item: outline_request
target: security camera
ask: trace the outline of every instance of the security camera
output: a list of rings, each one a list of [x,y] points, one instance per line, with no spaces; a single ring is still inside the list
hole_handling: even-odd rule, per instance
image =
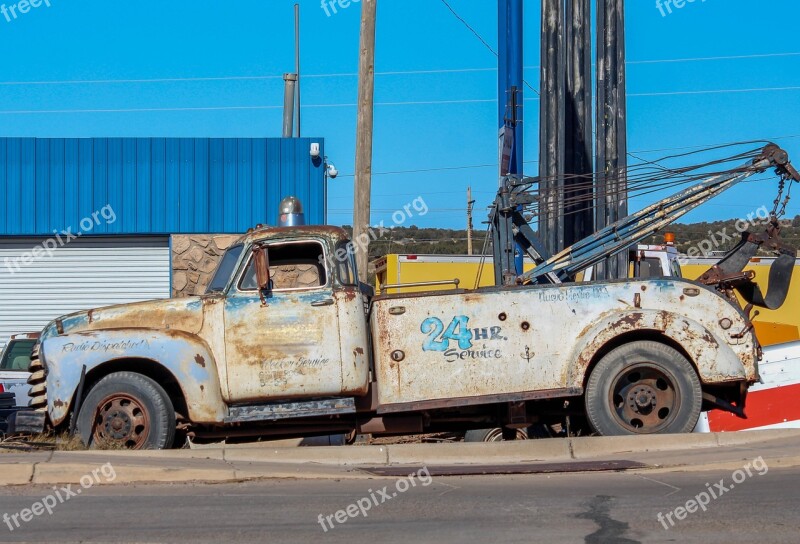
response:
[[[318,158],[320,155],[320,144],[318,143],[312,143],[310,149],[310,154],[312,158]]]
[[[331,179],[335,179],[338,176],[339,172],[336,168],[334,164],[330,163],[327,168],[328,175]]]

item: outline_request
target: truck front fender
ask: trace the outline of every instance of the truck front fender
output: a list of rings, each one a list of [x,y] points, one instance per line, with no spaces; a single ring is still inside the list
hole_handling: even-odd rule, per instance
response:
[[[227,408],[222,398],[220,380],[216,363],[209,349],[202,340],[188,333],[177,331],[159,331],[147,329],[116,329],[90,331],[50,337],[44,340],[41,349],[47,371],[46,384],[49,416],[53,425],[59,425],[67,418],[80,381],[82,368],[85,364],[87,375],[105,365],[124,360],[147,360],[159,365],[172,374],[185,397],[189,421],[208,423],[223,421]]]
[[[603,317],[598,323],[579,334],[575,350],[571,358],[567,377],[569,386],[583,388],[587,372],[601,350],[619,339],[623,335],[635,341],[635,333],[657,333],[682,347],[697,370],[701,381],[705,383],[716,383],[749,379],[745,364],[724,339],[719,338],[702,325],[688,318],[671,312],[647,310],[634,310],[623,312],[614,312]]]

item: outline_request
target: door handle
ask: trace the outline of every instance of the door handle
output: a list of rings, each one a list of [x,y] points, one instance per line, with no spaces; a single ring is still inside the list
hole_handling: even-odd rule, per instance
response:
[[[330,299],[325,299],[312,302],[311,305],[315,307],[320,307],[329,306],[334,304],[334,300],[329,298]]]

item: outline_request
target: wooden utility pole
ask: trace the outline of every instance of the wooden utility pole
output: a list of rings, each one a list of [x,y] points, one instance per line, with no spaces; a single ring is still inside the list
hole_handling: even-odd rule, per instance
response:
[[[467,187],[467,252],[469,256],[473,255],[473,209],[475,201],[472,198],[471,187]]]
[[[370,235],[369,231],[371,203],[371,182],[373,139],[374,91],[374,67],[377,0],[363,0],[361,19],[357,133],[355,170],[354,211],[354,239],[357,249],[356,257],[359,280],[366,283],[368,278],[369,248]]]

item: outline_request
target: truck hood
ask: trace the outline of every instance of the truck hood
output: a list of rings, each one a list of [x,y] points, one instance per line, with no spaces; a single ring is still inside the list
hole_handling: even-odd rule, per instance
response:
[[[203,324],[204,304],[214,300],[218,297],[189,297],[187,298],[158,300],[112,306],[74,313],[57,319],[47,326],[42,336],[42,341],[52,336],[99,330],[132,329],[177,330],[193,334],[199,333]]]

